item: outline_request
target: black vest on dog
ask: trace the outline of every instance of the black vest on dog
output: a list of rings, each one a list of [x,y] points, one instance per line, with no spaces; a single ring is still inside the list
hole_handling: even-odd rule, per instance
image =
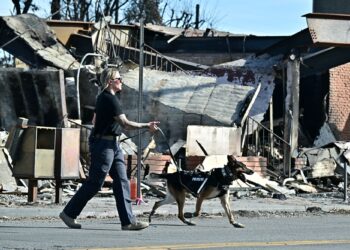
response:
[[[210,171],[202,172],[197,170],[193,171],[180,171],[178,176],[181,184],[184,188],[194,196],[198,197],[199,193],[208,185],[216,187],[221,191],[217,197],[223,196],[227,192],[232,181],[238,178],[231,170],[226,164],[223,168],[215,168]]]

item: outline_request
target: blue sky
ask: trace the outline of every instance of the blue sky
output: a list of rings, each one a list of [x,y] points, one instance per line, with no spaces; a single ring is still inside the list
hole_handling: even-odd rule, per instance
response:
[[[222,19],[218,21],[217,25],[220,30],[233,32],[234,33],[239,33],[259,35],[291,35],[307,27],[306,20],[302,15],[312,12],[312,0],[215,0],[206,0],[212,3],[217,2],[216,8],[219,13],[221,13]]]
[[[193,9],[197,3],[200,4],[201,13],[204,12],[204,15],[213,17],[213,28],[223,31],[240,34],[267,35],[291,35],[307,27],[305,18],[301,16],[312,12],[312,0],[173,0],[174,3],[192,5]],[[0,0],[0,15],[10,15],[10,11],[12,7],[12,0]],[[46,17],[50,15],[48,6],[49,0],[33,0],[40,6],[46,1],[46,9],[42,9],[42,17]]]

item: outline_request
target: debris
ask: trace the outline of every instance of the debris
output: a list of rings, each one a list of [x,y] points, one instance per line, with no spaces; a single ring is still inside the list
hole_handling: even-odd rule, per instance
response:
[[[324,123],[320,130],[319,136],[315,139],[314,144],[315,147],[319,147],[327,144],[335,142],[336,140],[335,136],[334,136],[332,131],[330,128],[328,123]]]
[[[279,186],[279,184],[277,182],[268,180],[267,178],[264,178],[256,173],[252,174],[254,175],[245,175],[248,183],[251,183],[255,185],[260,186],[266,190],[271,192],[275,192],[284,194],[293,195],[295,194],[295,190],[291,190],[286,188],[287,187]]]
[[[318,179],[326,177],[334,177],[338,178],[341,174],[342,176],[344,171],[343,168],[344,164],[347,160],[344,154],[349,146],[350,149],[350,144],[346,142],[333,142],[328,144],[321,147],[309,148],[305,148],[301,149],[297,157],[298,163],[303,157],[305,160],[305,166],[300,165],[298,168],[301,167],[301,170],[304,174],[306,179]],[[350,174],[350,169],[347,173]]]
[[[336,168],[336,162],[332,159],[322,159],[314,164],[311,173],[311,178],[317,178],[329,176],[334,176],[334,172]]]
[[[296,181],[292,182],[290,182],[288,183],[288,187],[296,189],[299,191],[301,191],[309,193],[317,193],[317,189],[313,186],[309,184],[304,183],[300,183]]]
[[[8,138],[9,133],[5,130],[0,129],[0,147],[4,147]]]
[[[27,118],[19,117],[17,120],[17,125],[12,128],[7,140],[6,144],[6,148],[7,148],[12,159],[13,160],[15,160],[17,155],[16,155],[19,148],[19,145],[18,145],[21,139],[24,129],[27,125],[28,124],[28,120]]]
[[[41,68],[49,66],[53,66],[62,70],[76,69],[79,67],[79,63],[75,59],[62,44],[58,42],[53,32],[47,24],[40,18],[32,14],[23,14],[21,15],[0,17],[0,27],[2,34],[0,37],[0,44],[2,44],[2,48],[21,60],[27,64],[37,68]]]
[[[185,141],[181,139],[177,140],[173,145],[171,145],[170,149],[172,154],[175,156],[180,150],[186,146],[186,141]]]
[[[148,190],[147,194],[153,193],[157,196],[159,196],[163,198],[166,196],[166,191],[165,187],[162,187],[158,185],[154,185],[148,182],[143,181],[143,183],[149,187],[149,192]]]
[[[120,144],[121,148],[123,151],[124,155],[135,155],[137,151],[137,147],[135,143],[133,143],[133,141],[129,139],[128,138],[123,132],[119,138],[121,142]]]
[[[316,213],[323,212],[322,208],[314,206],[312,207],[308,207],[306,208],[306,212],[312,213]]]
[[[277,193],[273,193],[272,196],[272,198],[282,200],[286,200],[287,198],[285,194]]]
[[[17,186],[16,180],[15,179],[12,175],[11,167],[10,167],[6,158],[6,154],[5,154],[3,149],[6,149],[4,148],[0,148],[0,182],[1,188],[0,192],[7,191],[12,191],[16,190]]]
[[[296,175],[296,177],[298,180],[302,179],[304,183],[308,183],[308,182],[305,176],[303,169],[295,169],[297,170],[295,171],[300,173],[300,175]],[[305,170],[307,170],[306,167]]]

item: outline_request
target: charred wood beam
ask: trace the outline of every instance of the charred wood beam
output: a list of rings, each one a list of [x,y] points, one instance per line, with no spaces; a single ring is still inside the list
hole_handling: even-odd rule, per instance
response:
[[[284,140],[290,142],[290,148],[285,147],[284,152],[284,160],[285,158],[284,167],[284,174],[290,178],[291,172],[291,168],[290,159],[293,151],[297,149],[298,143],[298,135],[299,113],[299,95],[300,73],[300,58],[295,55],[296,54],[291,54],[288,59],[287,64],[287,84],[286,88],[285,109],[285,113]]]
[[[312,54],[310,54],[301,58],[301,77],[306,77],[320,72],[325,71],[331,68],[341,65],[350,61],[350,48],[346,47],[329,47],[331,48],[326,48],[322,50]]]
[[[279,41],[270,46],[256,54],[258,56],[264,54],[268,54],[271,56],[275,56],[280,54],[287,55],[291,52],[291,50],[296,48],[301,52],[306,52],[313,43],[312,40],[310,33],[308,29],[305,29],[289,37]]]

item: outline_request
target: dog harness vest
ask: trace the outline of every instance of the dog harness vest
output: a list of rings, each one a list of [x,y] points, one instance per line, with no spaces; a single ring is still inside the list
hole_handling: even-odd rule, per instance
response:
[[[181,185],[189,191],[193,196],[197,197],[200,192],[203,188],[207,182],[210,176],[210,172],[189,171],[181,171],[179,177]]]
[[[181,171],[179,177],[182,186],[195,197],[197,197],[203,188],[208,185],[216,187],[221,191],[217,197],[219,197],[225,194],[229,188],[229,187],[233,180],[237,179],[237,177],[226,164],[223,168],[215,168],[210,171],[206,172],[194,171]]]

